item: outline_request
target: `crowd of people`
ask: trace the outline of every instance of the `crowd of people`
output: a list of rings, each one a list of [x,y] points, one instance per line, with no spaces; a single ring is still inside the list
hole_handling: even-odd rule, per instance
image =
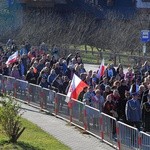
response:
[[[5,46],[0,46],[0,74],[13,77],[17,79],[25,80],[33,84],[37,84],[42,87],[52,89],[60,93],[67,94],[73,75],[76,74],[81,80],[85,82],[88,86],[84,88],[78,96],[78,100],[87,104],[117,119],[136,127],[140,130],[143,126],[143,130],[150,133],[150,67],[150,62],[146,61],[145,60],[144,64],[140,63],[136,64],[133,68],[128,68],[128,72],[124,72],[124,68],[122,64],[120,64],[116,67],[112,64],[108,64],[105,68],[104,75],[98,78],[97,71],[90,70],[86,70],[83,63],[82,58],[79,53],[74,54],[70,54],[65,58],[61,56],[61,52],[59,48],[54,44],[50,50],[43,41],[39,46],[31,46],[29,42],[24,42],[20,49],[19,49],[14,40],[9,39]],[[12,55],[15,51],[19,51],[19,56],[15,63],[5,64],[10,55]]]

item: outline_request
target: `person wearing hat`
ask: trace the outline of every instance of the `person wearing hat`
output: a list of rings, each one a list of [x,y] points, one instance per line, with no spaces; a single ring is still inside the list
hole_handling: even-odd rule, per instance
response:
[[[128,100],[126,104],[125,112],[127,121],[128,121],[129,125],[134,126],[139,130],[140,130],[140,127],[142,116],[140,102],[138,99],[138,94],[139,93],[136,92],[132,93],[132,99]]]
[[[150,134],[150,92],[147,96],[147,102],[143,103],[142,115],[143,127],[145,132],[149,132]]]

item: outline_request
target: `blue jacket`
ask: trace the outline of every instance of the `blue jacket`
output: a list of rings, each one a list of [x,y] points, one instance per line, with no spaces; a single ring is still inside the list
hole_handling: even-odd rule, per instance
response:
[[[47,79],[47,81],[51,86],[51,84],[57,76],[56,74],[50,74]]]
[[[135,102],[132,98],[131,100],[127,101],[126,106],[126,111],[125,109],[126,117],[127,120],[132,122],[141,121],[142,117],[141,110],[141,108],[139,100],[135,100]]]

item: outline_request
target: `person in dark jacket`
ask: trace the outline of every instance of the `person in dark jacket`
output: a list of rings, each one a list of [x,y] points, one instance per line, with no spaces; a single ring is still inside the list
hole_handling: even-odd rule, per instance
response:
[[[125,91],[125,98],[124,99],[120,99],[119,103],[118,104],[119,107],[118,112],[119,116],[119,120],[124,121],[122,122],[127,123],[126,119],[125,110],[126,105],[127,101],[131,99],[130,92],[129,91]]]
[[[39,63],[37,66],[37,70],[40,74],[40,72],[45,66],[44,63],[44,59],[41,59],[40,58]]]
[[[68,76],[69,79],[71,80],[73,76],[74,72],[75,74],[75,69],[70,65],[69,65],[66,70],[65,75]]]
[[[146,90],[146,87],[143,93],[142,94],[141,99],[140,103],[141,101],[141,105],[142,107],[143,103],[147,102],[147,97],[149,93],[149,89],[147,88]]]
[[[2,74],[8,76],[10,75],[10,71],[6,64],[4,63],[2,63]]]
[[[26,75],[26,79],[29,83],[36,84],[37,82],[37,77],[38,77],[36,73],[34,73],[34,69],[35,68],[31,67],[30,68]]]
[[[121,86],[118,87],[119,95],[120,93],[120,98],[122,101],[125,97],[125,91],[129,91],[129,89],[127,85],[126,86],[126,82],[123,78],[121,81]]]
[[[63,82],[62,75],[57,75],[57,76],[52,83],[51,86],[56,87],[54,88],[58,89],[59,94],[60,93],[63,93]]]
[[[63,94],[67,94],[66,91],[67,87],[69,83],[69,78],[66,76],[64,76],[63,79]]]
[[[48,76],[47,81],[49,84],[50,86],[51,84],[56,77],[58,75],[56,74],[54,69],[53,68]]]
[[[54,69],[57,75],[61,75],[60,74],[62,75],[61,69],[58,61],[54,66]]]
[[[39,84],[42,88],[48,88],[49,86],[47,82],[47,77],[44,75],[43,75]]]
[[[143,125],[144,129],[145,132],[149,132],[150,134],[150,92],[147,96],[147,102],[143,103],[142,116]]]

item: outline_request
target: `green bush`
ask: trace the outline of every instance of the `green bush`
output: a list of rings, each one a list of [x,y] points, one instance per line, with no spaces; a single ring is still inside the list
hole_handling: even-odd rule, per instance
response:
[[[16,143],[18,139],[25,129],[22,125],[20,119],[21,121],[21,116],[20,109],[19,105],[15,102],[9,97],[6,99],[5,96],[1,107],[0,108],[0,124],[2,125],[2,129],[4,133],[8,136],[9,140],[9,142]]]

